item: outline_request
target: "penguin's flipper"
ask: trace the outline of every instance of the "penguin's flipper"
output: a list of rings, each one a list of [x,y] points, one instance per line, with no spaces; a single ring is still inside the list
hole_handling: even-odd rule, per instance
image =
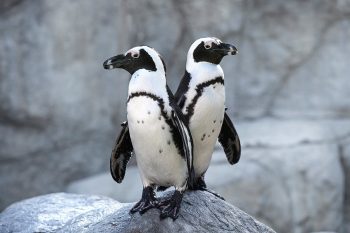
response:
[[[167,91],[169,96],[170,104],[173,110],[172,117],[172,121],[175,127],[176,133],[176,134],[180,136],[181,140],[182,150],[182,155],[185,159],[187,163],[188,172],[189,176],[187,182],[190,187],[194,182],[193,155],[193,143],[192,136],[189,129],[188,125],[185,124],[185,118],[181,111],[181,110],[175,101],[175,98],[172,93],[169,87],[167,85]]]
[[[113,178],[116,182],[121,183],[125,175],[126,166],[133,152],[133,148],[129,132],[129,130],[127,122],[122,123],[122,129],[117,139],[113,150],[112,151],[110,161],[110,171]]]
[[[221,130],[218,139],[221,145],[222,145],[228,161],[230,164],[234,164],[238,162],[240,158],[241,152],[241,147],[240,140],[234,126],[226,112],[225,113]]]
[[[182,147],[182,155],[185,159],[187,163],[187,166],[189,177],[188,181],[189,185],[192,185],[194,177],[193,160],[193,143],[191,134],[189,129],[180,118],[179,112],[175,111],[175,109],[174,108],[172,119],[173,123],[175,126],[178,133],[181,137]]]
[[[189,84],[191,79],[191,75],[185,69],[185,74],[184,74],[182,79],[175,94],[174,98],[178,105],[180,109],[182,109],[185,103],[186,99],[185,93],[187,92],[189,88]]]

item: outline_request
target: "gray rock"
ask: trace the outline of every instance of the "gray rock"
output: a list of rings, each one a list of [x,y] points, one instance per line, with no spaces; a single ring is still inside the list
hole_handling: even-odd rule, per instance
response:
[[[345,177],[345,181],[344,210],[344,215],[343,220],[344,224],[343,228],[343,232],[350,232],[350,137],[343,141],[341,146],[340,148],[340,152],[343,170]]]
[[[0,230],[2,233],[11,232],[55,232],[73,220],[79,217],[81,221],[87,216],[93,215],[95,222],[114,212],[123,206],[123,204],[109,198],[100,196],[95,196],[59,193],[58,193],[31,198],[11,205],[0,214]],[[76,225],[82,224],[82,222],[75,222]]]
[[[269,118],[264,118],[254,121],[240,121],[235,124],[241,140],[243,147],[288,147],[303,144],[311,144],[334,143],[340,142],[344,138],[350,135],[350,120],[346,119],[328,120],[295,119],[284,120]]]
[[[350,87],[349,82],[343,77],[350,72],[350,68],[347,62],[350,51],[350,45],[347,43],[343,43],[346,39],[350,37],[350,22],[348,19],[342,20],[338,19],[329,23],[329,27],[325,30],[325,34],[320,39],[314,52],[309,55],[309,59],[303,63],[291,73],[276,97],[273,106],[273,111],[275,115],[284,116],[309,116],[318,117],[322,116],[331,117],[350,117],[350,112],[349,110],[350,102],[349,98],[344,98],[347,94]],[[312,74],[309,73],[312,69]]]
[[[229,32],[237,32],[241,29],[243,17],[242,11],[244,5],[244,1],[240,0],[233,2],[229,0],[208,0],[200,1],[188,1],[178,7],[182,8],[185,17],[181,20],[185,20],[189,31],[193,32],[193,39],[202,37],[204,36],[225,35]],[[215,14],[215,17],[207,17],[212,14]],[[204,4],[206,7],[202,8]],[[196,12],[195,14],[192,12]]]
[[[310,232],[313,233],[336,233],[338,232],[328,231],[324,231],[320,232]]]
[[[297,233],[317,231],[332,231],[341,232],[343,221],[344,189],[344,177],[337,145],[331,144],[319,145],[306,145],[281,148],[275,148],[245,149],[240,162],[235,166],[229,166],[226,161],[210,166],[206,176],[208,186],[225,197],[227,201],[237,206],[272,227],[278,232],[293,232]]]
[[[128,167],[123,181],[120,185],[114,181],[109,173],[104,173],[83,179],[75,181],[68,185],[66,192],[72,193],[102,195],[110,197],[118,200],[122,202],[135,202],[139,200],[142,194],[142,185],[141,181],[137,167]]]
[[[119,41],[118,20],[111,20],[112,16],[119,12],[118,3],[103,0],[98,2],[92,1],[78,1],[74,3],[67,1],[52,2],[38,1],[31,3],[27,1],[15,1],[3,4],[4,10],[0,12],[0,86],[0,190],[0,210],[14,201],[40,194],[60,191],[70,182],[108,169],[108,159],[117,131],[120,120],[124,114],[127,81],[127,76],[115,78],[116,73],[106,71],[101,67],[104,59],[117,53],[122,45]]]
[[[122,204],[105,197],[83,195],[63,194],[53,194],[34,198],[14,204],[0,214],[0,232],[94,232],[206,232],[257,232],[255,233],[270,232],[275,232],[252,217],[235,207],[207,193],[201,192],[190,192],[185,194],[180,212],[179,218],[175,221],[170,219],[160,220],[158,210],[150,210],[142,216],[138,214],[130,215],[129,211],[133,204]],[[170,191],[164,195],[172,194]]]
[[[291,106],[287,104],[275,106],[280,97],[279,93],[284,91],[285,84],[290,80],[294,81],[291,77],[299,67],[305,67],[306,77],[318,78],[313,72],[318,68],[320,73],[328,69],[328,61],[323,60],[319,67],[312,69],[305,64],[313,56],[315,51],[320,51],[320,41],[333,20],[339,17],[334,11],[335,3],[323,0],[321,5],[313,2],[293,1],[284,2],[272,0],[262,2],[250,1],[244,1],[243,23],[241,33],[228,33],[227,40],[238,41],[237,45],[240,52],[237,57],[237,61],[224,60],[225,82],[232,91],[227,93],[227,101],[231,112],[243,117],[257,117],[269,115],[273,112],[281,111],[280,115],[289,118],[288,111],[283,114],[282,110],[288,108],[293,109],[296,105]],[[316,88],[305,92],[294,89],[287,92],[291,98],[306,97],[301,102],[292,102],[296,104],[309,100],[309,92],[319,94],[321,98],[332,97]],[[327,45],[334,45],[334,53],[341,56],[345,54],[341,47],[346,46],[344,39],[341,43],[328,41]],[[312,107],[308,109],[314,117],[319,117],[319,112],[326,111],[328,104],[318,107]],[[311,84],[308,79],[298,82],[303,90],[305,84]],[[339,74],[340,79],[346,82],[345,73]],[[294,115],[305,115],[301,111]],[[339,105],[336,100],[333,105]]]
[[[92,138],[86,138],[86,142],[69,142],[63,145],[55,145],[47,150],[38,150],[37,153],[30,153],[21,159],[2,159],[0,165],[0,187],[1,191],[0,198],[0,205],[2,209],[10,203],[23,197],[34,196],[38,193],[57,192],[55,191],[63,190],[66,185],[72,181],[108,169],[108,162],[111,145],[106,145],[106,141],[112,143],[111,138],[104,136],[95,134]]]
[[[337,3],[337,9],[342,12],[346,13],[350,12],[350,1],[348,0],[338,0]]]

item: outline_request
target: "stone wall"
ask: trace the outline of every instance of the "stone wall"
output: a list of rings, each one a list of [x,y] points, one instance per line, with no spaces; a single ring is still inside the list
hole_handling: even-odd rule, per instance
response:
[[[242,177],[242,183],[233,185],[243,197],[231,199],[239,207],[270,224],[274,216],[286,211],[293,216],[291,225],[294,232],[304,232],[308,230],[328,230],[339,231],[350,220],[349,184],[349,148],[350,132],[346,131],[350,120],[349,76],[350,32],[350,0],[291,1],[215,0],[183,0],[161,1],[156,0],[98,1],[87,0],[69,1],[45,1],[7,0],[0,2],[0,209],[19,199],[45,193],[64,190],[70,182],[108,170],[108,158],[121,121],[125,118],[125,105],[128,76],[124,71],[105,72],[102,67],[103,60],[136,45],[146,44],[156,48],[167,61],[169,86],[175,90],[184,71],[187,49],[195,39],[205,36],[216,36],[235,45],[239,51],[238,56],[225,58],[222,65],[224,70],[229,112],[238,123],[243,145],[242,164],[250,168],[246,178]],[[323,229],[314,209],[306,204],[329,207],[329,202],[308,202],[318,196],[316,191],[321,189],[326,197],[329,189],[330,200],[334,200],[332,210],[341,214],[331,229]],[[266,190],[266,198],[262,200],[262,207],[256,207],[255,199],[243,194],[251,191],[249,186],[243,185],[245,178],[252,184],[261,182],[261,190]],[[284,194],[296,189],[301,191],[285,198],[285,205],[271,205],[273,199],[269,198],[270,186]],[[259,180],[266,170],[248,165],[252,161],[256,161],[269,168],[271,179]],[[325,177],[323,168],[334,172],[330,181]],[[317,182],[310,186],[314,179],[331,186],[319,187]],[[285,164],[287,170],[274,168],[280,164]],[[302,216],[303,208],[307,209],[308,216]],[[278,225],[272,225],[276,230],[283,229]],[[280,182],[279,176],[287,177]],[[335,219],[333,215],[325,222]],[[292,165],[295,155],[297,163]],[[266,156],[267,160],[259,161]]]
[[[107,161],[120,119],[124,116],[124,92],[128,80],[103,71],[102,63],[106,57],[120,50],[118,40],[120,32],[117,25],[118,20],[111,20],[112,16],[118,15],[118,3],[107,1],[40,1],[6,1],[1,3],[0,26],[0,154],[0,190],[0,204],[1,208],[18,199],[43,193],[61,190],[68,182],[107,169],[108,165]]]

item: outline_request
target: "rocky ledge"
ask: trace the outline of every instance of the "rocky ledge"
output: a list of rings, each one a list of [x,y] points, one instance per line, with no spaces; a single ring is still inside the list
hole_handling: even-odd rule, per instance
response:
[[[160,220],[158,209],[153,209],[141,216],[138,213],[130,216],[129,211],[134,203],[120,203],[112,199],[101,196],[69,194],[65,193],[58,193],[40,196],[22,201],[11,205],[0,214],[0,232],[101,232],[177,232],[248,232],[252,233],[257,232],[262,232],[273,233],[274,231],[239,209],[224,201],[206,192],[187,192],[184,197],[179,217],[175,222],[171,219]],[[168,191],[163,195],[169,195]]]

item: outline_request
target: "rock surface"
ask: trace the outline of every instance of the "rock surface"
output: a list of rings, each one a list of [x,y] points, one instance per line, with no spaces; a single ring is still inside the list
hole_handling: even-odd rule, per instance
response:
[[[330,231],[341,232],[343,223],[344,187],[344,178],[340,158],[337,153],[339,149],[334,145],[304,145],[291,148],[263,149],[246,149],[243,158],[234,168],[225,163],[214,164],[208,169],[207,180],[211,188],[224,196],[228,202],[233,203],[240,208],[271,226],[278,232],[295,232]]]
[[[343,141],[341,146],[340,148],[342,165],[343,167],[345,177],[345,181],[344,210],[344,216],[343,218],[344,226],[343,232],[350,232],[350,138],[347,138],[349,139]]]
[[[289,119],[283,120],[271,118],[263,118],[255,121],[241,121],[235,124],[239,134],[243,147],[252,148],[272,148],[291,147],[300,145],[340,143],[345,138],[350,137],[350,119],[339,119],[335,120],[327,119],[322,120],[300,119]]]
[[[160,220],[159,215],[159,211],[154,209],[149,211],[142,216],[138,214],[130,215],[129,211],[133,204],[122,204],[107,197],[70,194],[60,193],[37,197],[13,204],[0,214],[0,229],[2,233],[17,232],[103,232],[118,232],[122,233],[133,232],[151,232],[155,233],[166,232],[228,232],[273,233],[274,231],[256,220],[252,217],[235,207],[221,200],[206,192],[190,192],[185,194],[180,212],[179,218],[175,221],[170,219]]]
[[[262,2],[244,1],[242,30],[238,34],[240,51],[243,56],[239,58],[237,66],[227,66],[226,74],[231,73],[237,84],[235,90],[230,99],[235,98],[236,110],[239,115],[257,117],[267,115],[274,115],[286,118],[297,117],[305,117],[322,118],[326,116],[331,117],[349,117],[349,99],[344,96],[349,87],[345,77],[350,68],[343,63],[348,59],[349,45],[345,43],[350,27],[350,17],[343,11],[346,9],[344,1],[331,2],[323,0],[317,4],[312,1],[305,2],[298,0],[283,2],[272,0]],[[228,38],[237,38],[237,34],[229,34]]]
[[[107,196],[113,198],[122,202],[134,202],[138,201],[142,194],[142,185],[141,181],[137,167],[133,166],[126,169],[126,174],[122,183],[120,184],[116,183],[111,177],[110,173],[104,173],[83,179],[75,181],[68,185],[65,191],[69,193],[86,194],[90,194]]]
[[[6,10],[0,12],[0,164],[0,210],[14,201],[44,193],[60,191],[71,181],[108,169],[108,157],[117,133],[119,120],[124,116],[127,76],[115,78],[116,73],[103,71],[102,64],[104,59],[120,50],[121,44],[116,42],[118,37],[117,22],[109,19],[118,12],[118,2],[103,1],[83,1],[71,2],[66,0],[57,2],[38,1],[34,3],[18,0],[6,5]]]
[[[87,216],[93,215],[95,221],[99,221],[106,216],[121,208],[123,204],[109,198],[100,196],[95,196],[60,193],[56,193],[32,198],[13,204],[2,212],[0,215],[0,233],[11,232],[56,232],[67,224],[73,219],[79,218],[83,219]],[[79,224],[77,221],[75,224]]]

